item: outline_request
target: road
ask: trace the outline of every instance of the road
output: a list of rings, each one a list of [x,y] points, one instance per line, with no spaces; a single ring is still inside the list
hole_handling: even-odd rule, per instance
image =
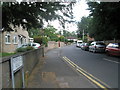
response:
[[[66,57],[74,63],[78,65],[81,68],[93,76],[106,85],[111,88],[118,88],[118,67],[119,61],[118,63],[119,58],[115,57],[107,56],[106,54],[102,53],[94,53],[87,51],[82,50],[79,48],[77,48],[75,44],[73,45],[68,46],[61,48],[60,47],[60,51],[61,57]]]

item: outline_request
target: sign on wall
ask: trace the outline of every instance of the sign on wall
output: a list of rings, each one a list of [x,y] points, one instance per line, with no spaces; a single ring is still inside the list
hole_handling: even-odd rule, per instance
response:
[[[20,69],[20,67],[21,69],[23,65],[23,61],[22,56],[17,56],[19,57],[12,58],[12,64],[11,62],[12,66],[12,71],[14,72]]]
[[[15,88],[15,75],[16,71],[20,70],[22,73],[22,81],[23,89],[25,87],[24,84],[24,70],[23,65],[24,67],[23,60],[23,56],[15,56],[17,57],[12,57],[11,60],[11,69],[12,83],[12,87]]]

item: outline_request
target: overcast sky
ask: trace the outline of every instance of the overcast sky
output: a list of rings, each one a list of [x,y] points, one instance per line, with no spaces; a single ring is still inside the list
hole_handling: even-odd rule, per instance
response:
[[[77,0],[80,2],[78,2],[74,5],[73,10],[74,19],[76,22],[80,21],[83,16],[88,16],[90,12],[88,11],[90,10],[85,10],[89,7],[88,6],[85,1],[86,0]],[[70,24],[65,24],[67,28],[65,29],[69,31],[70,31],[70,32],[78,30],[77,29],[77,25],[74,23]],[[62,31],[62,28],[57,20],[53,21],[55,22],[51,22],[51,26],[52,24],[56,29],[60,30],[61,29]]]
[[[77,0],[77,3],[74,5],[73,10],[74,19],[76,22],[80,21],[83,16],[88,16],[89,15],[89,11],[85,9],[89,8],[88,7],[88,6],[85,1],[86,0]],[[69,31],[71,31],[69,32],[76,31],[77,30],[77,26],[74,22],[73,24],[65,24],[67,28],[65,29]],[[60,30],[64,29],[60,26],[59,21],[55,20],[54,22],[51,22],[51,26],[52,24],[56,29]],[[20,2],[23,0],[16,0]],[[46,27],[47,22],[45,25]]]

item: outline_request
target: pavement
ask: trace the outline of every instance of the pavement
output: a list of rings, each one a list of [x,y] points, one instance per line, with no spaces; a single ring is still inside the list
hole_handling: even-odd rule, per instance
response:
[[[77,72],[71,67],[60,57],[62,57],[61,55],[61,51],[59,47],[58,49],[54,49],[49,51],[45,54],[45,57],[41,60],[39,62],[35,68],[34,69],[29,78],[27,88],[98,88],[86,78]]]

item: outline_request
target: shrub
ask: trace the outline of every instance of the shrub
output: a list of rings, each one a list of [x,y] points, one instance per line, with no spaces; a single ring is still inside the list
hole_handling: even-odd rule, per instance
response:
[[[48,41],[47,37],[42,37],[42,41],[46,48],[48,45]]]
[[[34,38],[34,42],[42,44],[43,42],[42,37],[40,36],[35,36]]]
[[[27,46],[26,48],[26,52],[27,51],[35,49],[31,46]]]
[[[47,48],[48,38],[46,37],[45,37],[38,36],[34,37],[34,42],[42,44],[46,46]]]
[[[31,50],[35,49],[34,48],[30,46],[25,47],[27,48],[23,48],[21,47],[16,49],[16,52],[23,52]]]
[[[18,48],[17,47],[16,52],[25,52],[26,50],[26,48],[24,48],[20,47],[22,48]]]

